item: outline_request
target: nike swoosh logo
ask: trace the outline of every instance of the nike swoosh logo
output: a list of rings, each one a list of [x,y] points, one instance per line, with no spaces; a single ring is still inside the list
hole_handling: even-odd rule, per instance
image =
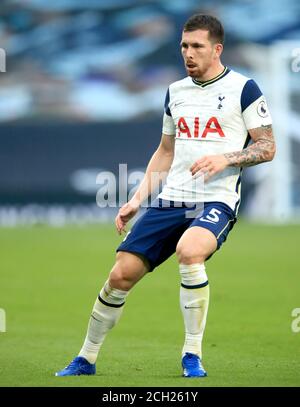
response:
[[[175,103],[177,102],[175,102],[174,106],[176,107],[180,105],[184,104],[184,101],[180,101],[180,102]]]
[[[192,307],[185,306],[184,308],[187,309],[198,309],[202,308],[202,306]]]
[[[98,322],[103,323],[101,322],[103,321],[99,320],[92,315],[91,316],[92,318]]]
[[[204,222],[213,223],[211,224],[215,224],[217,223],[203,218],[201,218],[199,220]]]

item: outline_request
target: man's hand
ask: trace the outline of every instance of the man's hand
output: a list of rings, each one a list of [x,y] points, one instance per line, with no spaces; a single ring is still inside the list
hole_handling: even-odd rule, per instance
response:
[[[135,216],[139,209],[140,204],[137,200],[132,200],[127,203],[121,207],[116,218],[115,219],[115,223],[118,233],[121,235],[123,231],[126,232],[125,227],[129,220]]]
[[[211,155],[207,156],[204,156],[195,162],[190,169],[191,172],[193,176],[203,174],[204,176],[204,181],[206,181],[214,175],[224,170],[229,164],[228,160],[226,159],[224,155]]]

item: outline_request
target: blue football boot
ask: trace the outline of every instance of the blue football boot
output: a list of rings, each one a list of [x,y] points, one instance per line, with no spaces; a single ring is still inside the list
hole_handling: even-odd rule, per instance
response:
[[[204,369],[201,363],[200,357],[196,355],[191,353],[185,353],[185,354],[182,359],[183,375],[185,377],[203,377],[207,376],[207,372]]]
[[[70,376],[89,375],[94,375],[96,372],[96,365],[94,364],[89,363],[85,358],[78,356],[66,367],[62,370],[58,372],[55,373],[55,376]]]

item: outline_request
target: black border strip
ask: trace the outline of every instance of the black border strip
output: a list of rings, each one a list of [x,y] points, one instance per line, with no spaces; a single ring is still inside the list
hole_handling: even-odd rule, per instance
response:
[[[115,308],[119,308],[123,306],[126,303],[124,302],[121,304],[112,304],[108,303],[101,298],[99,294],[98,297],[98,298],[100,302],[107,306]]]
[[[201,288],[207,286],[209,284],[208,279],[206,282],[201,284],[190,286],[186,285],[181,283],[181,286],[184,288],[188,289],[192,289]]]

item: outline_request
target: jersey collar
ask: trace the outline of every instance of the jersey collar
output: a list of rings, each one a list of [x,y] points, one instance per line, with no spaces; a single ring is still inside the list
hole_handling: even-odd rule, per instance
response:
[[[197,85],[203,88],[221,79],[225,76],[230,72],[230,69],[228,67],[224,67],[224,70],[217,76],[207,81],[199,81],[193,78],[192,79],[193,82]]]

